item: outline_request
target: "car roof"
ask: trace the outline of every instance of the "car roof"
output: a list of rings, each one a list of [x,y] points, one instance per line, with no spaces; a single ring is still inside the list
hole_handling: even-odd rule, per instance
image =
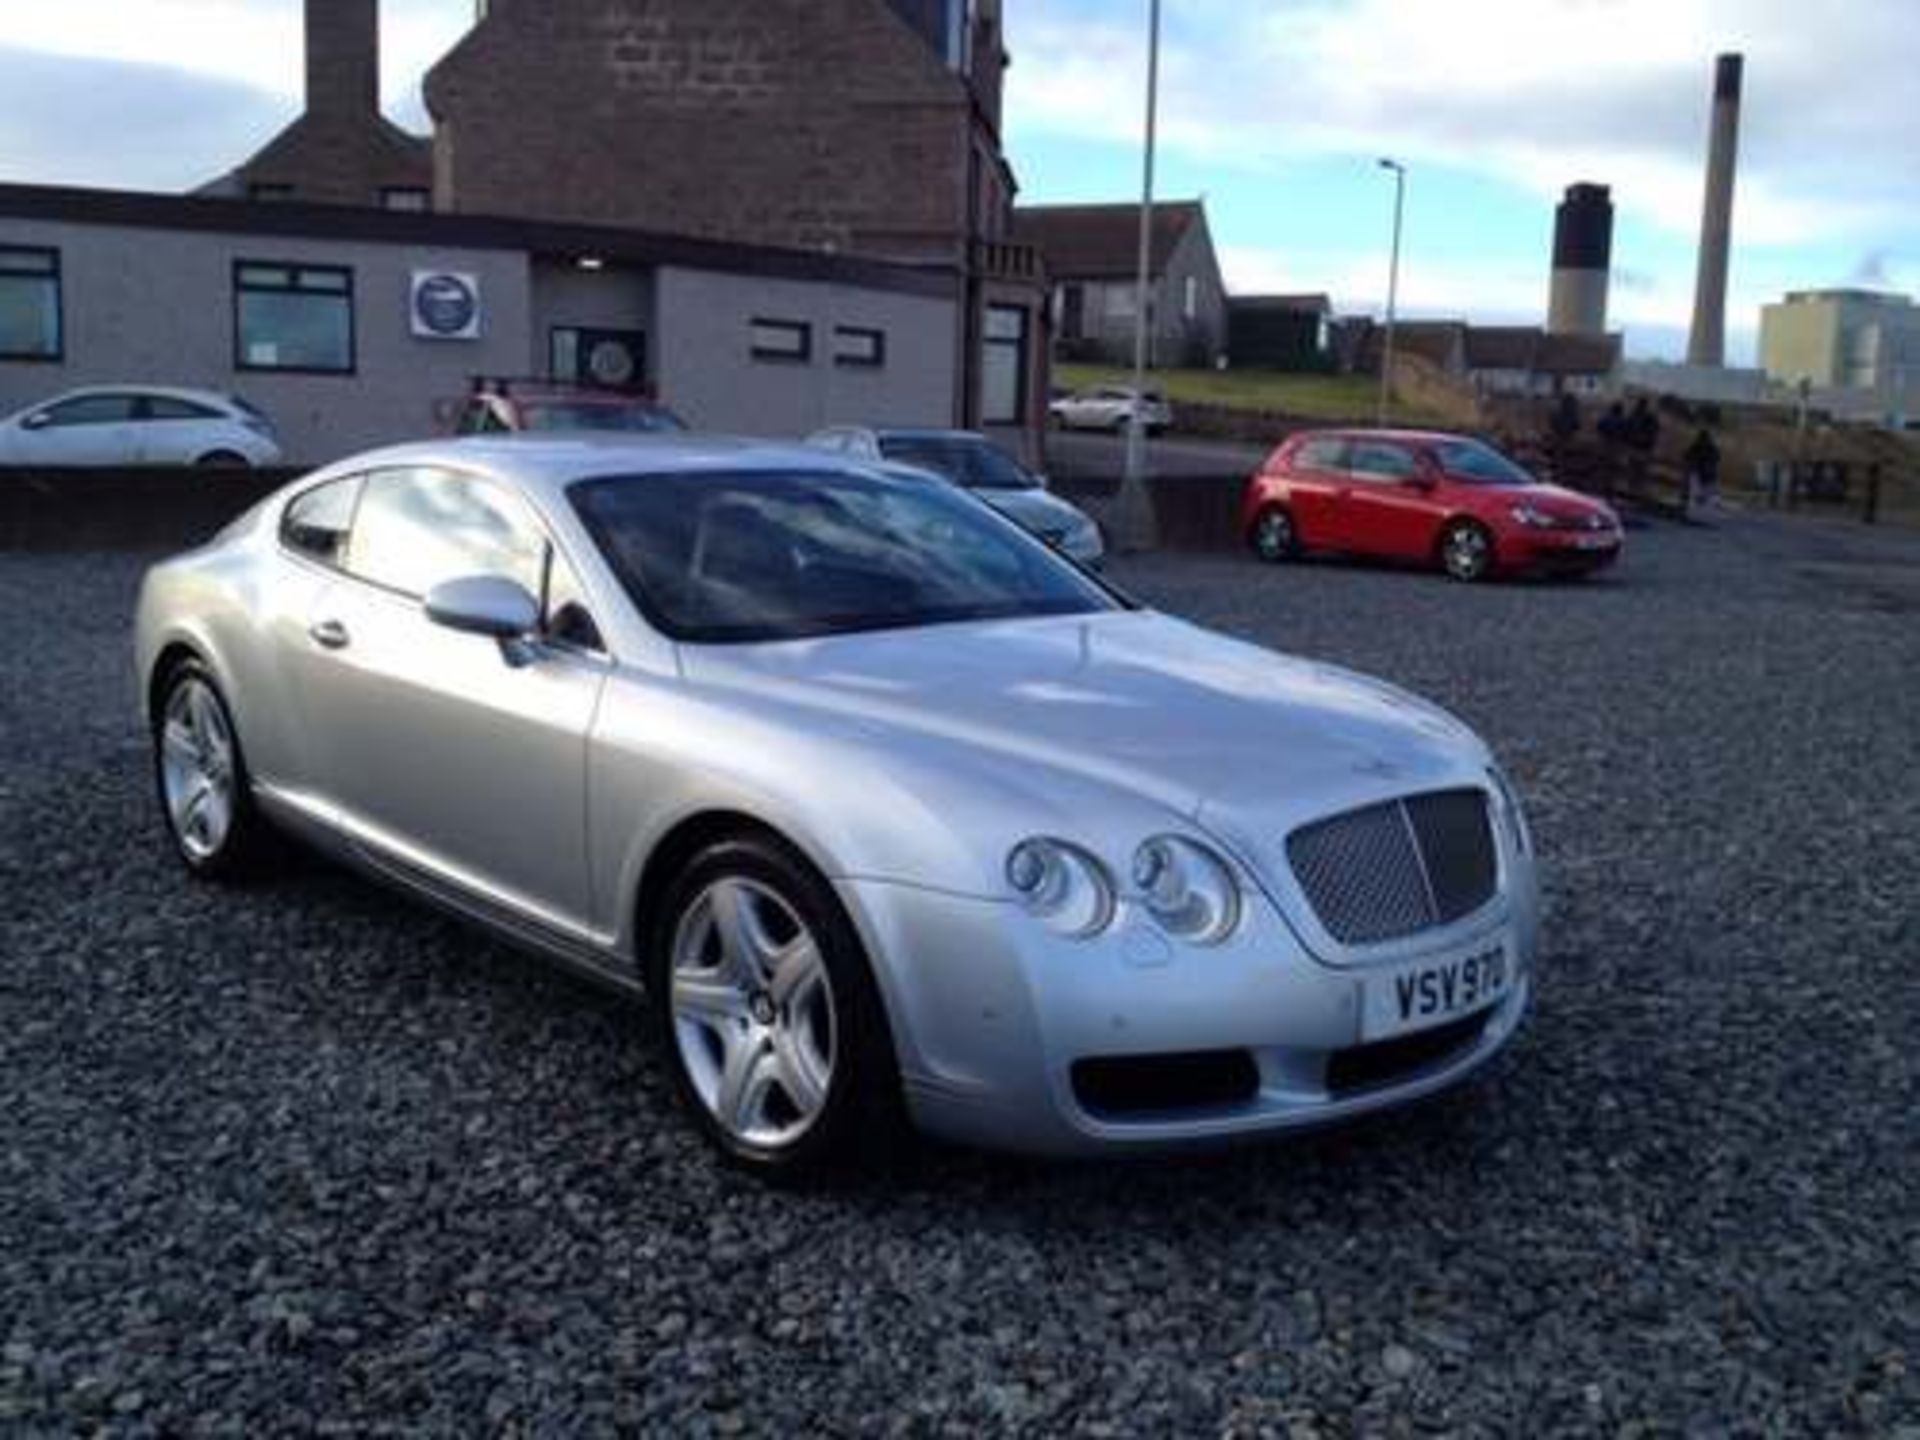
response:
[[[758,470],[821,470],[860,464],[797,441],[776,441],[744,437],[662,432],[652,433],[511,434],[453,438],[403,444],[362,453],[332,464],[303,483],[378,470],[431,465],[482,472],[515,483],[525,490],[555,497],[568,486],[583,479],[615,475],[682,474],[707,470],[723,473]]]
[[[73,388],[52,397],[43,403],[48,405],[72,399],[95,395],[128,395],[170,398],[231,405],[234,397],[229,393],[218,390],[137,383],[117,384],[105,383]]]
[[[1405,428],[1351,427],[1340,427],[1297,431],[1290,439],[1297,441],[1320,439],[1359,440],[1381,440],[1406,444],[1427,445],[1471,440],[1473,437],[1451,432]]]
[[[876,429],[873,433],[881,440],[925,440],[964,441],[991,444],[991,439],[982,432],[958,429],[930,427],[888,427]]]

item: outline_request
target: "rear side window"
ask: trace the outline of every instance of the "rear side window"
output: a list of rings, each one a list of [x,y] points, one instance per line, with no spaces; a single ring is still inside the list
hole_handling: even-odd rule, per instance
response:
[[[150,396],[142,400],[143,418],[150,420],[204,420],[225,418],[217,410],[176,397]]]
[[[1353,444],[1349,465],[1354,474],[1389,480],[1409,478],[1417,474],[1417,465],[1413,455],[1401,446],[1387,443],[1357,441]]]
[[[1320,470],[1337,470],[1346,468],[1347,441],[1333,438],[1322,438],[1303,442],[1293,454],[1292,464],[1301,468]]]
[[[543,593],[545,577],[545,540],[516,499],[497,486],[471,476],[426,467],[380,472],[368,477],[354,521],[346,568],[354,575],[408,596],[421,597],[444,581],[477,576],[495,576],[515,581],[536,597]]]
[[[343,562],[361,484],[357,476],[323,484],[296,497],[286,506],[281,522],[281,541],[289,550],[328,565],[339,567]]]

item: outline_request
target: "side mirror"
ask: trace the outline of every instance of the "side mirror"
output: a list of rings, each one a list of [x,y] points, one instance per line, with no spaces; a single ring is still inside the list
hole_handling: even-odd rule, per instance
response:
[[[45,428],[51,423],[52,418],[50,413],[46,411],[37,411],[25,417],[21,423],[23,429],[31,431],[38,430]]]
[[[1431,476],[1419,474],[1405,478],[1400,482],[1403,487],[1421,493],[1429,493],[1437,489],[1438,481]]]
[[[431,622],[458,632],[490,637],[498,641],[509,664],[517,666],[528,662],[532,654],[522,643],[538,628],[540,616],[538,602],[518,583],[499,576],[474,576],[448,581],[434,587],[425,598],[425,611]]]

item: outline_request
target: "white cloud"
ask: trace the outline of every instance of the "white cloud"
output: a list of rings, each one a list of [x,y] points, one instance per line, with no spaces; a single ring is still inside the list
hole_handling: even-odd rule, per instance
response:
[[[1236,0],[1183,0],[1168,28],[1163,57],[1163,141],[1221,168],[1261,169],[1304,156],[1392,153],[1411,162],[1481,170],[1553,197],[1574,178],[1611,182],[1621,207],[1680,236],[1698,229],[1713,53],[1741,48],[1749,57],[1737,224],[1743,244],[1784,245],[1871,234],[1912,220],[1911,197],[1920,180],[1920,89],[1909,79],[1913,55],[1920,54],[1920,7],[1911,0],[1854,0],[1812,16],[1802,0],[1302,0],[1277,6]],[[1138,143],[1144,79],[1144,23],[1055,13],[1020,23],[1010,107],[1017,129]]]

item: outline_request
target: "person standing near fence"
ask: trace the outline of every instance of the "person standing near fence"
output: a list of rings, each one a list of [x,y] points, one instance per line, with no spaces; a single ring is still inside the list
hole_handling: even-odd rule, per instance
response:
[[[1683,454],[1686,472],[1682,501],[1682,515],[1690,515],[1695,505],[1716,505],[1718,501],[1718,486],[1721,452],[1709,429],[1702,425]]]

